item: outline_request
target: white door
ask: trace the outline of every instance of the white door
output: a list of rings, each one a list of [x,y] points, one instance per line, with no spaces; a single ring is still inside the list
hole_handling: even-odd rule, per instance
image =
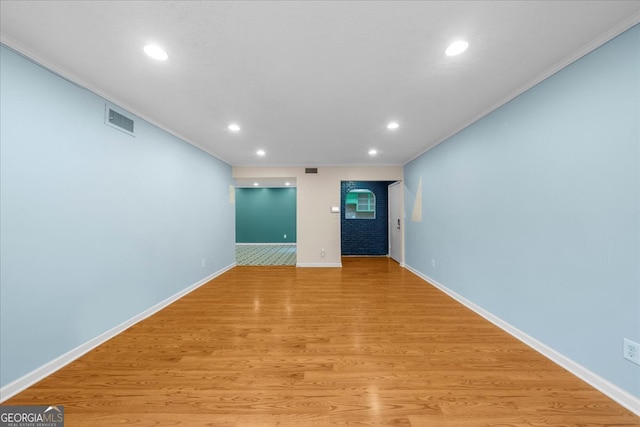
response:
[[[401,182],[397,182],[388,186],[388,211],[389,227],[389,256],[403,266],[402,240],[404,224],[403,213],[403,187]]]

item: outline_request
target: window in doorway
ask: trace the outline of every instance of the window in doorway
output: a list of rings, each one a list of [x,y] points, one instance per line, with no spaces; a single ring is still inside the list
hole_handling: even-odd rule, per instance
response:
[[[375,219],[376,215],[376,199],[374,193],[369,190],[361,189],[355,189],[347,192],[345,199],[345,219]]]

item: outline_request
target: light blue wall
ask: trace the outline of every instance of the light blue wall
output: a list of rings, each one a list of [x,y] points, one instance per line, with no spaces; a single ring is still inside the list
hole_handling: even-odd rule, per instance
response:
[[[1,170],[0,384],[4,386],[57,357],[131,318],[181,290],[234,263],[234,206],[230,203],[231,167],[140,119],[136,119],[136,138],[104,125],[105,101],[91,92],[76,86],[27,60],[2,46],[0,53]],[[201,259],[206,259],[206,267],[201,267]]]
[[[406,263],[631,394],[640,397],[640,367],[622,358],[623,336],[640,343],[640,27],[636,26],[406,165],[404,169],[406,197]],[[422,182],[422,222],[410,222],[420,178]]]

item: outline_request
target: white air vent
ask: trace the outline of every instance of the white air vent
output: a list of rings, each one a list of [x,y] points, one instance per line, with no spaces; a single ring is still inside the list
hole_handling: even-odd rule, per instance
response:
[[[134,134],[134,121],[128,117],[118,112],[111,108],[107,104],[105,111],[105,124],[133,136]]]

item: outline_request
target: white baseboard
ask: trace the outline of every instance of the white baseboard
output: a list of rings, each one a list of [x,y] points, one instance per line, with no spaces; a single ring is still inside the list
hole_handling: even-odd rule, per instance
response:
[[[292,246],[297,246],[297,242],[284,242],[280,243],[235,243],[236,246],[282,246],[284,245],[289,246],[294,245]]]
[[[550,347],[534,338],[455,292],[426,275],[415,269],[405,264],[404,267],[453,298],[465,306],[551,360],[595,388],[640,417],[640,399],[599,376]]]
[[[236,263],[231,264],[160,302],[121,324],[101,334],[38,368],[18,379],[8,384],[0,389],[0,404],[22,391],[57,371],[93,349],[139,322],[149,317],[174,302],[225,272],[234,267]]]
[[[343,264],[339,263],[298,263],[297,262],[296,267],[336,267],[341,268]]]

